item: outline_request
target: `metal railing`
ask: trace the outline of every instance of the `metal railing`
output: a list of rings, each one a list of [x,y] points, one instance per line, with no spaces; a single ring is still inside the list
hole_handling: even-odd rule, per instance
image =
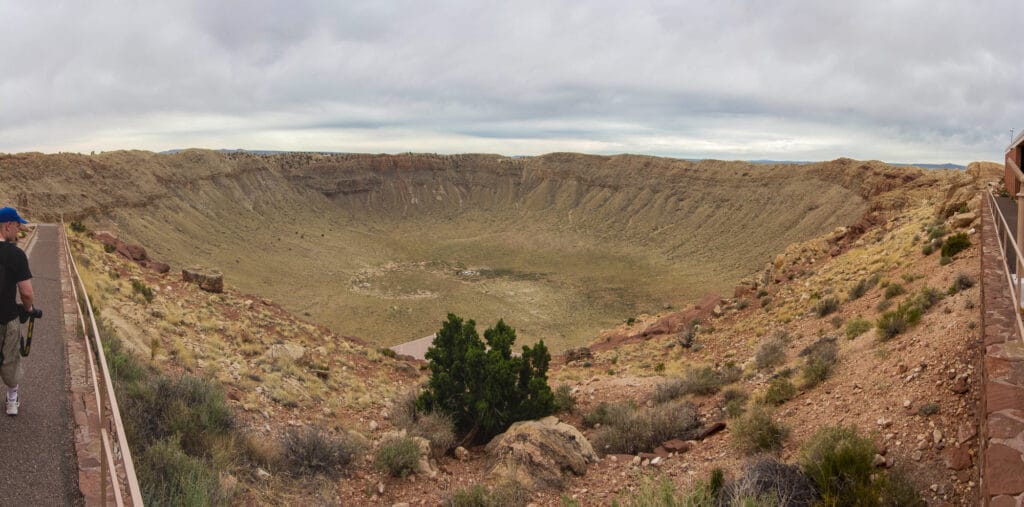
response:
[[[1000,246],[1000,256],[1003,261],[1003,270],[1010,288],[1010,292],[1014,303],[1014,313],[1016,317],[1018,339],[1024,339],[1024,320],[1022,320],[1021,302],[1024,297],[1024,284],[1022,284],[1021,275],[1024,270],[1024,256],[1018,246],[1014,232],[1010,228],[997,203],[993,192],[989,189],[988,195],[991,218]],[[1011,274],[1011,261],[1014,267]]]
[[[90,300],[77,268],[67,237],[65,224],[62,219],[60,231],[72,277],[72,290],[76,303],[81,328],[84,333],[90,372],[93,382],[93,389],[99,411],[101,446],[101,454],[100,495],[102,504],[106,506],[108,499],[108,478],[113,491],[113,500],[117,506],[125,505],[121,482],[118,476],[118,464],[123,468],[130,505],[142,507],[143,501],[131,454],[128,445],[112,382],[103,349],[102,340]],[[115,435],[115,439],[111,440],[111,433]],[[89,321],[87,326],[86,315]]]

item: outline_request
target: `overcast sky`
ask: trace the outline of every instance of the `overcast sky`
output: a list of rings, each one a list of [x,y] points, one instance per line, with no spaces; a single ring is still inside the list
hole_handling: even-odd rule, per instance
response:
[[[203,0],[191,2],[0,0],[0,152],[141,149],[157,151],[186,147],[363,152],[485,152],[519,156],[564,151],[608,154],[635,153],[691,158],[825,160],[843,156],[897,162],[965,162],[1001,159],[1012,129],[1024,128],[1024,1],[658,1],[329,1]]]

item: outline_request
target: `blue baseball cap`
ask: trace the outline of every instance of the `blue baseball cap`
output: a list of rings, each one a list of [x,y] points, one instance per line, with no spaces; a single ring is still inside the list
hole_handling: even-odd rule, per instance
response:
[[[10,207],[5,207],[0,210],[0,223],[11,222],[17,222],[23,224],[27,224],[28,222],[22,218],[14,208]]]

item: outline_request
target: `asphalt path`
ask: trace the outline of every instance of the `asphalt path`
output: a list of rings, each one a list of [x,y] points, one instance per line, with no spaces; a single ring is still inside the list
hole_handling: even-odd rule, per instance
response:
[[[66,366],[66,356],[62,333],[63,321],[57,225],[40,225],[35,243],[29,247],[29,259],[37,308],[43,309],[43,319],[35,321],[33,342],[30,355],[22,358],[24,374],[19,390],[21,405],[17,416],[8,416],[0,411],[0,505],[79,505],[83,503],[77,484],[78,477],[70,413],[70,382]],[[6,392],[0,381],[0,393]]]

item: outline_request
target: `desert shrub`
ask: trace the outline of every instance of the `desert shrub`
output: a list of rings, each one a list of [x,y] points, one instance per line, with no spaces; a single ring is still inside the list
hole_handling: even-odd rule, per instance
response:
[[[927,243],[922,246],[921,252],[924,256],[928,256],[933,253],[934,249],[931,243]]]
[[[621,453],[632,454],[651,450],[667,440],[677,438],[685,440],[692,439],[700,424],[695,406],[691,403],[683,401],[675,401],[648,408],[639,409],[632,403],[607,405],[604,417],[600,418],[601,426],[595,433],[593,439],[596,449],[604,453]]]
[[[374,465],[377,470],[395,477],[404,477],[415,471],[419,460],[420,449],[418,443],[413,438],[406,436],[397,436],[384,439],[379,446],[374,458]]]
[[[896,283],[891,283],[887,285],[884,294],[884,299],[891,299],[897,296],[904,294],[906,291],[904,287],[900,284]]]
[[[828,296],[819,300],[817,304],[814,307],[814,313],[820,318],[832,313],[838,310],[840,303],[838,298],[834,296]]]
[[[938,225],[931,227],[927,230],[929,239],[934,240],[941,239],[947,232],[947,228],[943,225]]]
[[[741,476],[723,488],[718,496],[718,505],[727,506],[813,506],[819,499],[817,485],[796,465],[786,464],[773,457],[763,457],[749,463]]]
[[[971,243],[966,233],[958,233],[947,238],[942,246],[941,251],[943,257],[952,257],[971,246]]]
[[[892,305],[892,300],[882,299],[876,304],[875,309],[878,311],[883,312],[889,309]]]
[[[724,385],[728,383],[733,382],[738,378],[735,371],[728,367],[726,367],[721,370],[717,370],[710,366],[688,369],[682,379],[680,379],[681,383],[676,389],[680,396],[688,394],[707,395],[716,393]]]
[[[637,410],[636,404],[631,401],[620,403],[615,403],[601,402],[589,412],[583,415],[582,420],[583,424],[588,427],[594,427],[598,425],[611,425],[623,424],[628,420],[631,414]]]
[[[762,398],[765,403],[772,405],[780,405],[793,398],[796,394],[796,388],[792,382],[787,378],[779,376],[771,381]]]
[[[493,504],[489,504],[490,493],[484,485],[477,484],[470,487],[455,491],[451,497],[447,501],[442,504],[447,507],[488,507]]]
[[[802,371],[804,384],[807,387],[814,387],[827,378],[838,359],[838,347],[835,338],[827,337],[818,340],[802,352],[805,357],[805,364]]]
[[[669,378],[655,386],[655,389],[652,395],[652,400],[656,403],[664,403],[684,396],[687,392],[687,384],[682,378]]]
[[[863,505],[862,501],[873,499],[877,502],[877,492],[873,490],[871,477],[875,469],[872,463],[876,450],[872,440],[859,436],[855,427],[839,427],[824,427],[809,438],[801,448],[799,459],[800,467],[817,485],[825,505]]]
[[[201,458],[193,457],[185,453],[173,438],[173,436],[156,442],[136,457],[138,465],[137,474],[142,491],[143,499],[146,505],[162,506],[191,505],[228,505],[227,500],[220,489],[217,471],[205,464]]]
[[[450,313],[426,354],[431,374],[427,387],[417,400],[417,407],[424,412],[439,410],[452,416],[457,429],[471,441],[483,441],[505,430],[514,422],[542,417],[554,413],[555,397],[547,383],[547,370],[551,357],[542,339],[532,347],[523,346],[521,355],[513,357],[511,348],[516,338],[515,330],[500,320],[495,326],[484,331],[484,341],[477,334],[474,321],[465,321]]]
[[[666,476],[645,475],[635,490],[623,491],[610,503],[612,507],[684,507],[710,506],[715,505],[715,491],[713,485],[703,481],[697,481],[691,490],[682,492],[678,491],[672,480]],[[715,472],[721,473],[720,468],[712,471],[712,479],[716,477]],[[760,507],[751,503],[750,507]],[[564,501],[562,506],[569,507]]]
[[[952,257],[945,256],[941,256],[939,262],[940,266],[945,266],[949,264],[953,261]]]
[[[385,357],[391,358],[393,359],[397,358],[397,353],[390,348],[383,347],[378,349],[377,348],[378,353]]]
[[[431,452],[434,457],[442,456],[454,447],[456,440],[454,424],[450,416],[440,411],[424,413],[416,409],[416,392],[411,392],[398,398],[392,409],[392,421],[395,427],[406,431],[409,436],[416,436],[424,438],[430,442]]]
[[[746,404],[749,398],[749,394],[747,392],[737,388],[731,388],[723,391],[724,409],[728,418],[735,418],[740,416],[746,411]]]
[[[841,316],[837,315],[836,315],[834,316],[833,316],[830,322],[835,329],[838,329],[842,327],[845,321]]]
[[[513,481],[502,481],[489,490],[485,485],[478,484],[455,492],[450,499],[441,504],[446,507],[522,507],[528,504],[531,496],[530,492],[517,482]]]
[[[876,274],[859,281],[848,291],[848,299],[852,301],[858,299],[864,295],[877,284],[880,278],[879,275]]]
[[[285,434],[282,444],[285,458],[290,471],[297,475],[313,475],[321,473],[331,477],[337,477],[342,473],[361,455],[365,452],[365,448],[359,440],[348,435],[337,437],[332,436],[315,427],[307,427],[303,429],[291,429]]]
[[[767,308],[771,303],[771,297],[766,295],[760,298],[759,299],[760,307],[763,308]]]
[[[905,331],[919,322],[924,313],[942,298],[941,292],[929,287],[924,287],[913,297],[903,302],[894,310],[886,312],[880,317],[876,323],[879,339],[883,341],[889,340]]]
[[[566,412],[571,413],[576,405],[576,400],[572,392],[572,387],[567,384],[561,384],[555,389],[554,393],[556,410],[559,412]]]
[[[919,408],[918,413],[923,416],[929,416],[937,414],[941,408],[937,403],[931,402],[923,405]]]
[[[878,336],[881,341],[887,341],[904,332],[909,328],[909,324],[906,315],[897,311],[891,311],[883,314],[876,323]]]
[[[103,248],[105,253],[112,253],[116,251],[116,247],[112,244],[104,244]]]
[[[143,282],[134,278],[131,282],[132,288],[134,293],[140,295],[147,303],[151,302],[154,298],[153,290],[149,287]]]
[[[760,370],[771,369],[784,363],[786,359],[786,343],[781,339],[777,337],[771,337],[760,345],[755,355],[755,366]]]
[[[233,418],[221,388],[210,380],[187,375],[175,378],[153,372],[127,352],[109,323],[100,318],[99,326],[103,337],[104,354],[107,359],[122,414],[129,445],[136,457],[136,467],[144,481],[144,493],[147,505],[177,505],[186,500],[194,504],[223,504],[228,500],[223,498],[217,482],[219,463],[232,460],[235,439]]]
[[[852,339],[856,338],[866,332],[873,327],[872,323],[866,319],[861,318],[857,318],[847,322],[845,332],[847,338]]]
[[[740,451],[750,455],[762,452],[779,450],[783,442],[788,435],[789,430],[773,419],[770,409],[760,404],[755,404],[748,410],[746,414],[733,422],[731,428],[733,443]]]
[[[948,292],[950,294],[954,294],[961,291],[966,290],[974,286],[976,282],[971,276],[964,273],[959,273],[955,278]]]
[[[70,228],[72,232],[78,233],[82,233],[86,231],[86,226],[82,222],[78,221],[72,221],[70,224]]]

